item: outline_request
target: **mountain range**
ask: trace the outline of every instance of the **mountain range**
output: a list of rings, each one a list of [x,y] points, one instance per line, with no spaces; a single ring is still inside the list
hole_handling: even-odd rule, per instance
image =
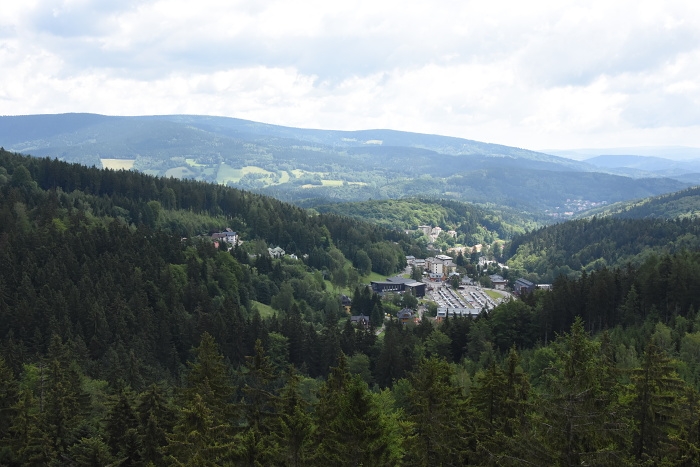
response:
[[[312,206],[334,201],[358,201],[416,196],[465,201],[486,205],[504,206],[529,214],[543,222],[570,217],[576,213],[606,204],[682,190],[697,182],[690,168],[678,166],[655,170],[643,164],[638,167],[623,167],[604,159],[580,161],[525,149],[450,137],[386,130],[337,131],[292,128],[224,117],[181,115],[125,117],[90,114],[0,116],[0,145],[11,151],[114,169],[135,169],[152,175],[203,180],[252,190],[305,206]]]

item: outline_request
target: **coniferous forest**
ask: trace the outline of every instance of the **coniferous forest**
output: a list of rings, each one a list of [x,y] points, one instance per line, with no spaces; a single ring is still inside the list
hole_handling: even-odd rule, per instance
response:
[[[359,285],[359,272],[394,273],[405,267],[405,255],[423,255],[422,248],[400,232],[335,215],[317,215],[267,197],[201,182],[156,178],[132,172],[107,171],[0,151],[0,465],[153,466],[261,465],[418,466],[634,465],[691,466],[700,464],[700,253],[695,249],[658,250],[636,263],[556,278],[551,292],[540,290],[475,317],[405,325],[381,318],[392,306]],[[216,247],[207,234],[227,228],[238,231],[245,243],[230,250]],[[341,304],[339,290],[354,289],[351,314],[372,316],[370,327],[354,327]],[[279,246],[299,259],[269,257],[267,247]]]

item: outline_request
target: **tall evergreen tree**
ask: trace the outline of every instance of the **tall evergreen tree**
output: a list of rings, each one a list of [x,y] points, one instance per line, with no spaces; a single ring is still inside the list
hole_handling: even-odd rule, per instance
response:
[[[318,429],[316,433],[317,445],[314,465],[362,466],[367,465],[379,466],[396,464],[397,460],[391,457],[390,438],[380,411],[367,389],[367,385],[356,375],[349,375],[345,358],[341,356],[337,367],[333,368],[320,392],[318,405],[315,412]]]

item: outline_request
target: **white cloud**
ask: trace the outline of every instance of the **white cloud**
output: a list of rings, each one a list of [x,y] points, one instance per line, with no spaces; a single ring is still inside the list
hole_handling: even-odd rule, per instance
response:
[[[0,114],[15,114],[84,111],[112,114],[147,114],[186,113],[226,115],[294,126],[346,129],[387,128],[452,135],[524,147],[671,145],[700,145],[700,5],[695,2],[620,1],[566,2],[401,1],[361,0],[350,2],[260,0],[256,1],[178,0],[107,2],[84,0],[35,0],[0,4],[0,65],[6,71],[0,79]]]

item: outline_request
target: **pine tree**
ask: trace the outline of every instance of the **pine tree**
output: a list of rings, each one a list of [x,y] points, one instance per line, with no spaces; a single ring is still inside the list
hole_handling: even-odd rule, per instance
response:
[[[178,419],[172,434],[167,435],[168,443],[164,449],[168,464],[184,467],[213,467],[223,465],[230,460],[235,453],[235,449],[232,437],[227,434],[231,432],[231,425],[216,422],[217,417],[199,394],[194,394],[192,398],[188,404],[180,408]]]
[[[184,401],[192,402],[198,396],[206,407],[211,410],[217,424],[224,422],[230,419],[233,410],[232,399],[234,390],[228,368],[224,361],[223,357],[219,352],[218,347],[212,336],[205,332],[201,338],[200,345],[194,349],[195,358],[194,362],[188,362],[189,370],[186,376],[186,386],[183,391]]]
[[[162,455],[161,448],[167,444],[166,434],[172,430],[175,414],[168,401],[159,386],[153,384],[146,392],[142,393],[139,399],[137,410],[139,425],[139,433],[141,441],[141,450],[140,455],[145,463],[152,463],[157,466],[162,465]]]
[[[635,424],[634,437],[634,455],[639,462],[650,458],[657,460],[661,458],[663,443],[670,431],[674,426],[679,407],[677,403],[685,384],[677,376],[672,362],[659,346],[653,341],[648,344],[643,356],[641,368],[634,370],[632,375],[633,391],[632,416]]]
[[[79,441],[70,447],[68,455],[63,458],[70,461],[70,465],[89,467],[100,467],[114,465],[134,465],[132,464],[123,464],[124,460],[115,461],[115,457],[110,453],[110,449],[106,443],[99,437],[92,437],[88,438],[83,438]]]
[[[618,393],[609,387],[609,367],[601,354],[599,345],[588,337],[581,318],[576,318],[570,332],[560,337],[553,343],[556,359],[546,371],[544,378],[544,394],[533,403],[539,410],[533,413],[529,423],[530,432],[522,441],[522,448],[530,462],[553,465],[576,466],[583,464],[608,465],[626,462],[624,449],[626,445],[618,435],[625,421],[617,405]]]
[[[118,393],[116,402],[107,415],[106,431],[108,444],[112,455],[123,460],[121,465],[125,466],[138,465],[140,461],[140,441],[137,430],[138,426],[138,420],[132,408],[131,395],[127,389],[123,389]]]
[[[241,410],[247,423],[243,432],[237,436],[238,452],[238,464],[248,466],[269,465],[275,456],[275,447],[271,435],[277,402],[277,397],[273,391],[273,385],[276,375],[269,358],[264,351],[261,341],[257,340],[255,346],[255,354],[251,357],[246,357],[246,364],[243,370],[243,378],[245,382],[243,389],[243,400],[241,404]]]
[[[466,404],[459,388],[452,383],[453,372],[447,361],[434,358],[422,360],[410,376],[411,389],[408,395],[409,404],[407,411],[409,419],[414,424],[414,439],[410,447],[409,464],[422,466],[445,465],[463,465],[468,462],[470,453],[474,448],[472,439],[468,437]]]
[[[391,457],[390,438],[380,411],[367,389],[367,385],[356,375],[351,376],[348,372],[345,357],[341,356],[337,367],[333,368],[320,392],[318,405],[315,412],[318,429],[316,433],[317,445],[314,465],[362,466],[367,465],[378,466],[395,464],[398,460]]]
[[[274,439],[274,443],[278,446],[277,459],[281,465],[292,467],[301,467],[306,465],[310,462],[313,446],[313,440],[316,429],[311,415],[307,409],[307,405],[300,395],[299,388],[300,377],[291,365],[287,377],[287,383],[283,389],[278,400],[278,406],[277,410],[279,415],[275,421],[275,428],[272,432]]]

